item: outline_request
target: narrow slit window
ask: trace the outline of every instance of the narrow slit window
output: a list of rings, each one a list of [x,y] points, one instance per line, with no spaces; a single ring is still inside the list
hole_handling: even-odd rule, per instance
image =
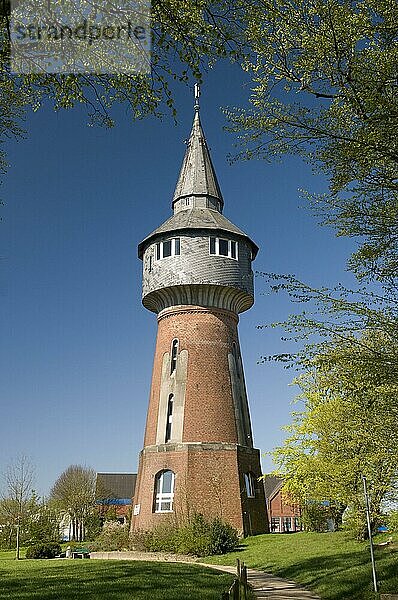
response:
[[[171,353],[170,374],[172,374],[175,370],[177,365],[178,349],[179,343],[178,339],[174,339],[172,343]]]
[[[239,357],[236,344],[237,343],[233,342],[233,354],[235,361],[236,371],[238,379],[242,378],[241,377],[240,372],[240,366]]]
[[[166,428],[165,439],[165,443],[169,442],[171,439],[172,432],[173,410],[174,397],[172,393],[171,395],[170,393],[168,401],[167,413]]]

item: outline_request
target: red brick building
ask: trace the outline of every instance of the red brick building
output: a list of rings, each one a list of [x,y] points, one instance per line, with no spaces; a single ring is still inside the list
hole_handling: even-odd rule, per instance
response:
[[[265,476],[264,485],[269,523],[269,529],[271,533],[286,533],[290,532],[301,531],[300,519],[301,513],[301,508],[297,505],[292,505],[287,502],[282,493],[283,479],[273,476]]]
[[[96,483],[95,494],[96,502],[100,516],[105,520],[111,516],[123,524],[129,521],[135,489],[137,475],[132,473],[96,473]]]
[[[229,522],[242,534],[264,533],[268,529],[263,485],[257,482],[261,474],[259,451],[253,447],[252,431],[237,327],[240,314],[251,307],[254,301],[252,263],[259,249],[248,236],[223,216],[223,200],[199,117],[199,106],[196,100],[194,122],[172,203],[173,215],[139,244],[139,256],[143,262],[143,305],[157,315],[158,329],[144,443],[140,457],[132,523],[133,530],[149,529],[166,520],[184,519],[189,513],[198,512],[210,517],[218,516]]]

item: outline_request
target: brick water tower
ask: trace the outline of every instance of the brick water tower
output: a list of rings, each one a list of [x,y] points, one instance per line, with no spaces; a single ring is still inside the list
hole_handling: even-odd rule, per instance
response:
[[[143,305],[157,315],[158,328],[144,444],[140,457],[132,523],[132,530],[148,530],[172,516],[182,520],[195,511],[210,517],[219,516],[245,535],[264,533],[268,530],[263,485],[257,480],[261,475],[259,451],[253,447],[252,431],[237,327],[240,313],[249,309],[254,301],[252,263],[258,251],[256,244],[242,231],[223,216],[223,200],[199,117],[198,90],[196,93],[194,121],[172,203],[173,215],[139,244],[139,256],[143,263]]]

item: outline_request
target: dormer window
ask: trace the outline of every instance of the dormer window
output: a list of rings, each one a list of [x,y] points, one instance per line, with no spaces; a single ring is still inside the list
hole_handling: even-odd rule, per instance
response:
[[[235,259],[237,260],[238,256],[238,244],[236,241],[230,240],[223,238],[214,237],[210,237],[209,244],[209,251],[211,255],[217,255]]]
[[[171,239],[156,243],[156,259],[159,260],[164,258],[173,256],[180,255],[180,238],[171,238]]]

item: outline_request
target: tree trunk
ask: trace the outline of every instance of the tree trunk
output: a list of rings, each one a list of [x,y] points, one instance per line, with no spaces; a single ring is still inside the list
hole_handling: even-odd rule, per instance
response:
[[[20,524],[18,521],[16,529],[16,560],[19,560],[20,558]]]

